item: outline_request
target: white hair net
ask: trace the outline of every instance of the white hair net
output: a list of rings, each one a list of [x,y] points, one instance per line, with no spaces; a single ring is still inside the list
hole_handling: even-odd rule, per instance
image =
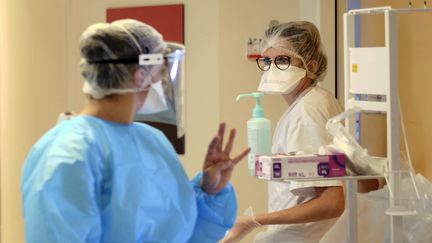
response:
[[[268,28],[265,32],[265,34],[261,49],[262,54],[267,48],[273,48],[283,50],[292,53],[292,55],[301,59],[307,71],[307,76],[312,79],[320,82],[325,76],[327,68],[327,58],[324,52],[318,29],[312,23],[305,21],[292,21],[294,22],[282,23]]]
[[[85,30],[81,36],[80,41],[81,61],[80,65],[81,73],[85,80],[83,91],[92,98],[99,99],[111,94],[119,94],[144,90],[151,82],[153,75],[159,71],[160,67],[156,65],[141,66],[137,63],[100,63],[101,61],[123,59],[137,58],[141,54],[163,53],[166,49],[166,45],[161,35],[152,27],[136,20],[128,19],[115,21],[110,24],[106,23],[100,23],[92,25]],[[134,75],[138,68],[142,70],[144,79],[139,83],[134,79]]]

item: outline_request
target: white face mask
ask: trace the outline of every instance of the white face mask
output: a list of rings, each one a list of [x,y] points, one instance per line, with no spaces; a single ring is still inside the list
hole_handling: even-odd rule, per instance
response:
[[[141,108],[137,111],[137,114],[152,114],[161,112],[169,109],[166,101],[164,92],[161,81],[157,81],[151,85],[145,101]]]
[[[306,74],[306,70],[302,68],[296,67],[291,65],[285,70],[281,70],[277,68],[275,64],[271,64],[269,71],[264,71],[258,89],[260,91],[267,94],[287,94],[293,91],[300,81],[304,78]]]

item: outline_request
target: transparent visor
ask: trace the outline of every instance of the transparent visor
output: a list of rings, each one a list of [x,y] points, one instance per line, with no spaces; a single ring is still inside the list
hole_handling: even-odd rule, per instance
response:
[[[135,116],[135,121],[146,122],[155,122],[169,124],[177,126],[177,137],[182,137],[185,132],[185,115],[184,110],[185,106],[184,79],[184,61],[185,49],[183,45],[175,43],[167,43],[167,48],[164,53],[154,54],[141,54],[139,57],[139,66],[156,65],[163,65],[160,70],[160,82],[151,84],[151,95],[148,96],[146,102],[154,102],[160,104],[160,108],[149,113],[150,112],[143,113],[139,111]]]

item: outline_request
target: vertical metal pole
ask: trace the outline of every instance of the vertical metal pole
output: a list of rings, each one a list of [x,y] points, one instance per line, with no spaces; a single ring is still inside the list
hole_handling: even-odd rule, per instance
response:
[[[343,36],[344,40],[343,44],[344,56],[344,101],[345,111],[353,107],[349,106],[350,102],[348,101],[354,99],[354,95],[350,94],[350,70],[351,66],[350,63],[350,59],[349,48],[356,46],[357,33],[356,28],[356,16],[351,14],[345,13],[343,17]],[[356,119],[346,119],[345,127],[354,137],[356,133]]]
[[[398,41],[396,13],[386,10],[385,13],[385,43],[388,51],[389,65],[389,78],[388,82],[389,88],[389,92],[387,102],[387,155],[389,162],[389,186],[393,193],[393,198],[390,197],[390,208],[397,206],[399,205],[397,199],[400,193],[399,178],[396,173],[392,173],[400,170],[399,125],[399,119],[398,121],[399,112],[397,99],[398,95],[398,58],[397,54],[398,50]],[[390,215],[390,242],[395,243],[403,243],[403,225],[402,216],[398,216]]]
[[[350,87],[350,71],[349,48],[355,45],[354,39],[355,35],[354,17],[346,12],[343,19],[344,49],[344,81],[345,103],[345,110],[349,109],[349,101],[352,97],[349,91]],[[348,229],[347,236],[347,242],[353,243],[357,243],[357,180],[348,180],[346,183],[347,187],[346,194],[346,205]],[[349,116],[345,121],[345,126],[351,134],[355,134],[356,129],[355,126],[355,119],[352,118],[355,116]]]
[[[349,57],[349,48],[352,47],[353,42],[352,39],[353,32],[351,27],[353,27],[352,22],[350,17],[348,13],[343,14],[343,35],[344,67],[344,100],[345,110],[349,109],[349,107],[347,107],[349,103],[350,98],[349,87],[350,83],[349,81],[350,75],[349,68],[350,64]]]
[[[352,47],[357,47],[361,46],[361,15],[354,15],[353,18],[353,22],[351,27],[350,25],[350,29],[352,26],[352,31],[354,32],[352,38],[353,38],[353,42],[351,46]],[[353,124],[355,127],[355,133],[352,133],[357,140],[358,141],[360,141],[361,128],[360,121],[360,113],[355,114],[355,121],[354,119]],[[359,9],[361,8],[361,4],[360,0],[347,0],[347,11],[348,11],[352,9]],[[353,98],[353,99],[358,100],[360,99],[360,94],[356,94]]]
[[[357,229],[358,225],[357,220],[357,193],[358,181],[356,180],[348,180],[346,183],[347,187],[346,194],[346,201],[347,217],[348,217],[347,224],[348,224],[347,241],[345,242],[353,243],[357,243],[358,239]]]

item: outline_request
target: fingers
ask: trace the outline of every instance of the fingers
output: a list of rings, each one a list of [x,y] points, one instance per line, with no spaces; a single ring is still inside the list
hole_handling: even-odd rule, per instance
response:
[[[228,142],[225,148],[224,152],[229,155],[231,152],[233,145],[236,134],[236,130],[235,129],[231,129]]]
[[[234,167],[233,161],[229,160],[227,161],[222,161],[214,164],[208,167],[203,170],[204,173],[201,185],[202,190],[209,194],[216,194],[225,187],[226,184],[229,180],[232,171]]]
[[[224,138],[225,129],[226,125],[225,123],[220,123],[218,133],[218,135],[220,139],[220,141],[217,147],[217,148],[220,152],[222,150],[222,146]]]
[[[241,160],[247,155],[248,155],[251,149],[249,148],[245,150],[239,155],[232,160],[234,164],[236,164]]]
[[[223,171],[232,167],[234,164],[232,160],[228,160],[226,161],[220,162],[216,164],[213,165],[211,169],[214,171]]]
[[[215,136],[211,141],[208,147],[207,157],[211,155],[216,153],[217,151],[217,149],[220,143],[220,138],[217,136]]]
[[[254,226],[249,226],[247,220],[248,222],[248,217],[245,217],[239,216],[233,228],[230,229],[229,232],[219,243],[233,243],[241,241],[241,240],[255,228]]]

